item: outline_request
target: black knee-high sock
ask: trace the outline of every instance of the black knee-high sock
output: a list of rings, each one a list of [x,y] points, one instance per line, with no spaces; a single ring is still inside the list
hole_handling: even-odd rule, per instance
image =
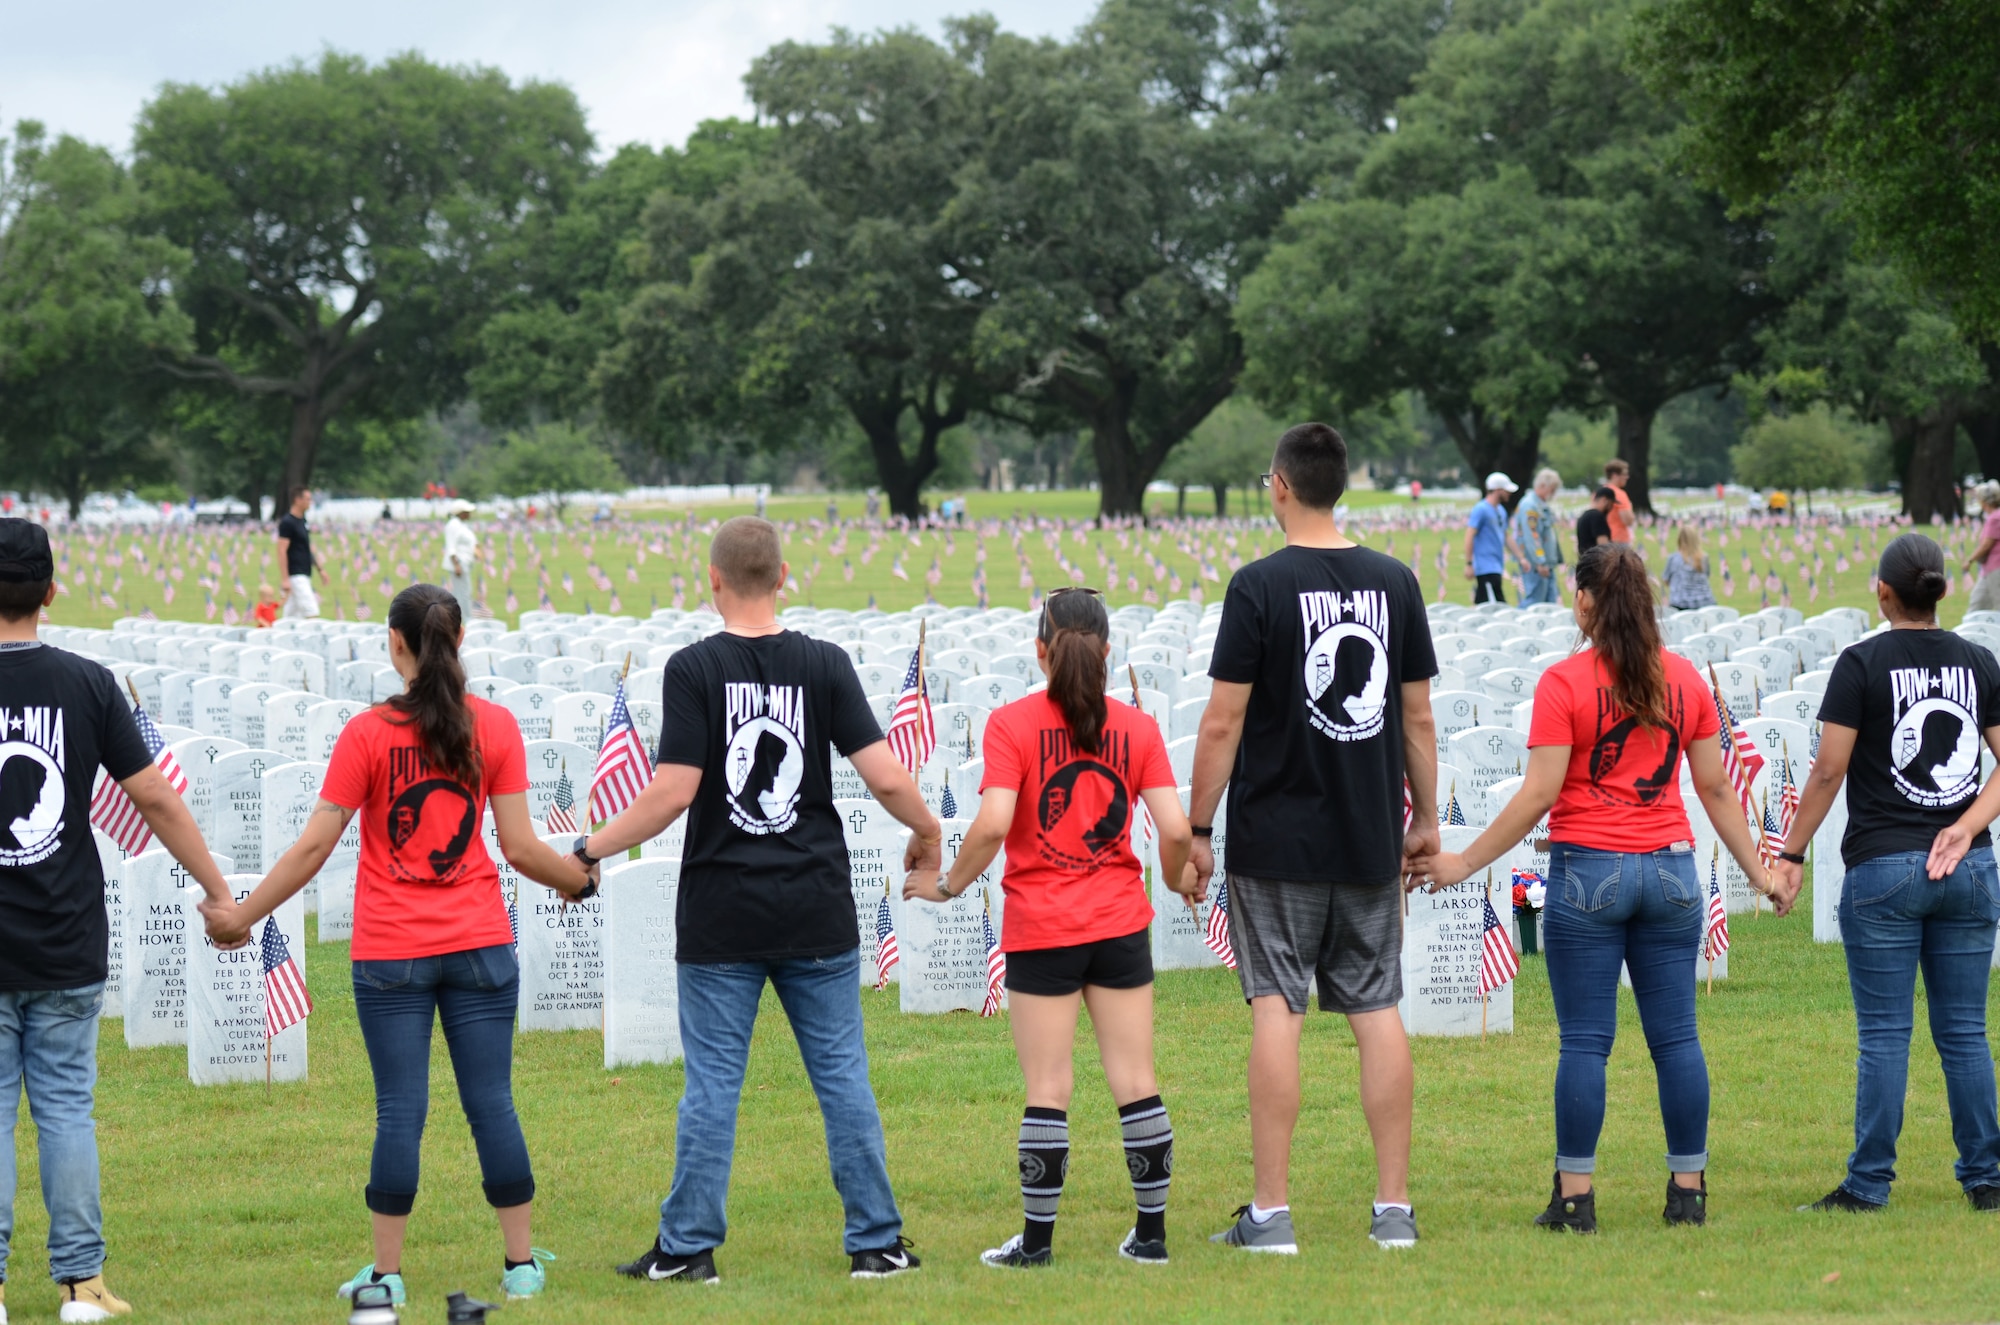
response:
[[[1025,1109],[1019,1135],[1019,1169],[1024,1212],[1023,1249],[1034,1252],[1050,1247],[1068,1163],[1069,1147],[1066,1111],[1032,1106]]]
[[[1125,1151],[1137,1205],[1136,1238],[1140,1241],[1163,1241],[1165,1234],[1165,1216],[1171,1175],[1173,1134],[1168,1114],[1161,1098],[1157,1095],[1122,1106],[1119,1111]]]

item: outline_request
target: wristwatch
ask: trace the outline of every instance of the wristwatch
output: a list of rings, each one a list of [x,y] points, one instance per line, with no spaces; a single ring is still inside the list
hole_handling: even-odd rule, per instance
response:
[[[1798,865],[1806,864],[1806,858],[1804,854],[1796,854],[1780,849],[1776,854],[1779,859]]]
[[[940,875],[937,886],[941,899],[946,901],[955,899],[958,894],[952,892],[948,886],[948,873]]]
[[[1206,826],[1191,826],[1191,832],[1193,836],[1200,838],[1212,838],[1214,829],[1212,825]]]
[[[599,865],[599,858],[592,856],[588,851],[588,833],[577,837],[573,846],[572,853],[587,869]]]

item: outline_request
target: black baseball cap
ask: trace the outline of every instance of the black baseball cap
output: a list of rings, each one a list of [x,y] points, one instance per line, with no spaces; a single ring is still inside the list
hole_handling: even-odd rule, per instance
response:
[[[0,518],[0,582],[15,583],[38,583],[53,580],[54,566],[47,532],[39,523],[19,518]]]

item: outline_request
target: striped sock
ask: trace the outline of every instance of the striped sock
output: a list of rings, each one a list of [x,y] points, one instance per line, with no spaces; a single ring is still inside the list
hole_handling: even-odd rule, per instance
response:
[[[1119,1111],[1126,1157],[1137,1204],[1136,1238],[1140,1241],[1163,1241],[1165,1236],[1165,1216],[1171,1176],[1173,1136],[1169,1116],[1159,1095],[1123,1105]]]
[[[1066,1111],[1032,1106],[1025,1109],[1019,1135],[1019,1165],[1024,1214],[1023,1249],[1032,1252],[1050,1248],[1068,1163],[1069,1147]]]

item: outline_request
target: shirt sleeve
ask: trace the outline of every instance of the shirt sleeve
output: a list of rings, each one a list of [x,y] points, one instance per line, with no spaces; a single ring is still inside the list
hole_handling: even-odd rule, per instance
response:
[[[1233,577],[1225,594],[1222,618],[1212,649],[1209,671],[1211,679],[1228,683],[1249,684],[1259,679],[1263,660],[1261,616],[1244,576],[1240,573]]]
[[[1692,724],[1688,737],[1689,741],[1699,740],[1718,735],[1720,728],[1720,718],[1713,692],[1700,672],[1690,662],[1685,666],[1691,675],[1692,691],[1689,702],[1692,706]]]
[[[1858,730],[1861,726],[1865,701],[1866,669],[1857,651],[1851,647],[1836,658],[1818,715],[1818,720]]]
[[[117,684],[108,671],[102,671],[100,711],[103,715],[99,738],[99,762],[113,781],[122,781],[139,773],[153,761],[139,732],[133,713],[117,690]]]
[[[1552,669],[1542,675],[1533,697],[1528,744],[1530,748],[1545,746],[1573,746],[1575,742],[1572,707],[1573,691],[1567,676]]]
[[[1404,570],[1402,580],[1403,591],[1408,604],[1400,652],[1401,663],[1398,679],[1404,683],[1433,679],[1439,672],[1428,616],[1423,605],[1421,587],[1414,574]]]
[[[688,654],[684,651],[668,657],[663,680],[661,737],[656,762],[687,765],[701,768],[705,764],[709,742],[709,715],[704,700],[702,680]]]
[[[382,721],[378,716],[365,715],[345,725],[337,737],[319,793],[320,798],[350,811],[359,810],[366,802],[369,789],[373,782],[372,769],[375,751],[379,746],[379,727]]]
[[[847,655],[832,645],[827,645],[828,652],[839,654],[827,660],[827,669],[832,678],[832,743],[844,758],[885,738],[860,684],[857,673]]]
[[[1980,690],[1979,710],[1977,720],[1982,732],[2000,725],[2000,663],[1982,646],[1974,645],[1975,661],[1974,668]]]
[[[1022,789],[1023,777],[1017,735],[1019,726],[1018,715],[1003,708],[990,718],[986,729],[983,751],[984,767],[979,790],[999,789],[1018,792]]]
[[[525,762],[525,747],[516,716],[502,706],[487,704],[480,727],[482,766],[486,794],[490,796],[527,792],[530,784]]]
[[[1162,735],[1156,722],[1142,721],[1137,722],[1139,730],[1139,758],[1135,769],[1137,790],[1142,791],[1157,788],[1175,788],[1177,783]]]

